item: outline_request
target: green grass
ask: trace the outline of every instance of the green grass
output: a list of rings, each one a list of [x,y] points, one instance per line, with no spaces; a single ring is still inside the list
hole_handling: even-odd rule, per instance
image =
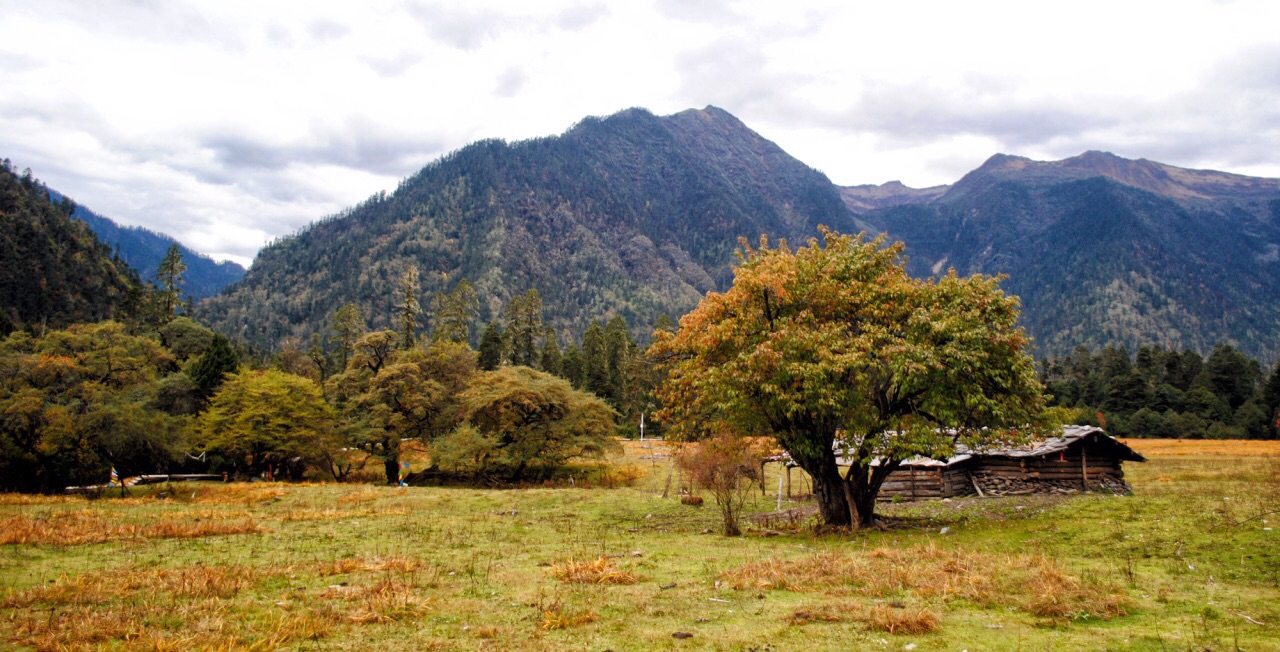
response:
[[[737,539],[714,534],[720,520],[713,503],[700,508],[661,498],[669,463],[632,444],[624,461],[642,473],[632,486],[605,488],[564,487],[500,490],[352,485],[175,485],[129,499],[52,499],[0,496],[1,532],[55,533],[59,524],[104,528],[103,544],[23,543],[0,545],[0,649],[573,650],[849,650],[963,650],[1274,650],[1280,647],[1280,518],[1280,466],[1266,457],[1162,457],[1126,468],[1137,495],[1029,496],[881,505],[889,529],[816,536],[813,518],[777,518]],[[556,578],[572,559],[634,576],[634,583],[574,582]],[[248,520],[262,529],[254,534],[199,534]],[[883,630],[932,619],[936,632],[902,634]],[[776,497],[756,495],[748,509],[755,515],[773,511]],[[782,581],[761,584],[766,570]]]

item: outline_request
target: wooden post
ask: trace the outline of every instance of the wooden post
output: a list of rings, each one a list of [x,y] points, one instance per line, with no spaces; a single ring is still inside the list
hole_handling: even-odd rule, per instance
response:
[[[786,472],[786,488],[788,500],[792,497],[791,481],[791,477],[792,467],[790,464],[785,464]]]
[[[1082,487],[1083,491],[1088,491],[1088,479],[1087,456],[1085,448],[1082,445],[1081,449],[1082,467],[1081,466],[1082,474]]]

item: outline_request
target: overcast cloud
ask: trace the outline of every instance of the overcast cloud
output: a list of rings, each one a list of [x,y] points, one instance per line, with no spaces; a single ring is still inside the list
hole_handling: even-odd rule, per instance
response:
[[[660,114],[717,104],[841,185],[900,180],[916,187],[952,182],[997,152],[1054,160],[1095,148],[1180,165],[1280,178],[1280,48],[1274,36],[1280,5],[1270,0],[1141,2],[1074,0],[1070,2],[721,2],[704,0],[502,2],[402,0],[366,3],[298,1],[41,2],[0,4],[0,154],[104,216],[172,234],[196,250],[246,263],[264,243],[394,186],[424,164],[477,138],[516,140],[561,132],[582,118],[640,105]]]

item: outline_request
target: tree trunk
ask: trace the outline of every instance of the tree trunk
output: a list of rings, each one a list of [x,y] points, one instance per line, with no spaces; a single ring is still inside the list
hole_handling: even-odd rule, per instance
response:
[[[384,460],[384,467],[387,479],[387,484],[392,485],[399,485],[400,464],[398,456],[394,456],[388,455]]]
[[[795,457],[796,463],[810,475],[813,481],[814,494],[822,517],[825,523],[832,526],[847,526],[851,523],[849,507],[843,485],[844,481],[836,464],[834,453],[828,448],[826,454],[815,459]]]

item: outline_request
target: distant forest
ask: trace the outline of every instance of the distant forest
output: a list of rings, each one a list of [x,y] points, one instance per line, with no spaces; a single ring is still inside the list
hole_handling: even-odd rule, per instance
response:
[[[1268,374],[1263,366],[1228,344],[1218,344],[1207,358],[1192,350],[1180,351],[1144,346],[1133,355],[1125,348],[1107,347],[1095,353],[1081,346],[1069,355],[1051,357],[1041,362],[1042,379],[1054,405],[1076,410],[1076,422],[1103,426],[1114,436],[1166,438],[1259,439],[1280,439],[1280,360]]]

